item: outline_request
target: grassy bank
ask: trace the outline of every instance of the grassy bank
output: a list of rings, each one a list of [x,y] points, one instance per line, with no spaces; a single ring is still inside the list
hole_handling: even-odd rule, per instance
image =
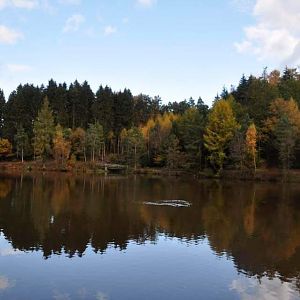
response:
[[[233,180],[256,181],[283,182],[300,182],[300,169],[285,171],[278,169],[259,169],[255,172],[251,170],[223,170],[218,177],[210,170],[200,172],[193,170],[188,170],[180,169],[172,170],[165,168],[140,168],[136,169],[123,165],[108,164],[97,162],[94,163],[90,162],[80,162],[70,163],[63,166],[53,161],[42,162],[40,161],[29,161],[27,162],[0,162],[0,171],[4,171],[8,173],[21,172],[57,172],[75,174],[93,174],[100,175],[117,173],[120,174],[155,175],[160,176],[190,176],[205,179]]]
[[[255,171],[249,170],[242,170],[244,171],[236,170],[223,170],[219,176],[209,172],[200,172],[200,178],[209,178],[225,180],[235,180],[254,181],[258,181],[281,182],[293,182],[297,183],[300,182],[300,170],[296,169],[285,171],[278,169],[259,169]]]
[[[29,161],[24,163],[20,162],[0,162],[0,170],[7,172],[41,172],[59,172],[63,173],[84,174],[96,174],[100,175],[116,173],[121,174],[129,174],[150,175],[173,176],[179,176],[186,175],[191,173],[184,170],[171,170],[164,168],[141,168],[135,169],[131,167],[125,165],[109,164],[97,162],[94,163],[90,162],[82,162],[68,163],[63,166],[58,164],[54,161],[48,161],[44,162],[38,161]]]

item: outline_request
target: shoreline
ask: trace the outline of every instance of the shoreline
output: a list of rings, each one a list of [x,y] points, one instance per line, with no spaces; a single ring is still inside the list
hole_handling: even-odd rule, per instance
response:
[[[248,181],[271,182],[289,182],[300,183],[300,169],[294,169],[284,172],[283,170],[271,168],[267,169],[259,169],[255,172],[250,170],[223,170],[219,176],[207,171],[196,172],[192,170],[177,169],[171,170],[164,168],[139,168],[135,170],[126,166],[99,163],[83,162],[77,162],[73,164],[67,164],[63,167],[52,161],[48,161],[44,163],[35,161],[28,161],[24,162],[0,162],[0,171],[8,174],[19,173],[28,173],[26,174],[43,172],[52,173],[61,173],[78,175],[82,174],[99,175],[111,175],[115,174],[124,175],[132,174],[137,175],[150,175],[168,177],[174,177],[193,176],[194,178],[201,179],[224,180],[228,181],[232,180],[237,181]]]

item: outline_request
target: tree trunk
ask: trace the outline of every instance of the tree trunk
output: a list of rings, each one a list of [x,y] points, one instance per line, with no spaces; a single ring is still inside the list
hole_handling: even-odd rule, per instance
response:
[[[137,148],[135,144],[134,152],[135,150],[134,155],[135,153],[135,169],[136,171],[137,163],[136,156],[137,152]]]

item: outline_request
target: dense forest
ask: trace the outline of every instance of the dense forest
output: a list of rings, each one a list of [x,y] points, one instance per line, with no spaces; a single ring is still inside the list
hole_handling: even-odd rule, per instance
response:
[[[69,85],[50,80],[47,86],[35,86],[30,84],[20,85],[11,93],[6,101],[3,91],[0,90],[0,155],[2,160],[37,160],[42,161],[54,159],[62,165],[77,161],[108,162],[130,165],[134,167],[165,167],[171,169],[177,168],[198,170],[211,169],[218,173],[224,168],[228,169],[255,170],[259,168],[275,167],[287,169],[300,167],[300,75],[296,69],[287,68],[282,72],[275,70],[269,73],[266,68],[260,77],[243,75],[237,87],[225,88],[216,97],[211,108],[204,104],[201,98],[163,104],[159,96],[152,98],[146,95],[133,96],[129,89],[115,92],[109,87],[100,86],[95,95],[86,81],[81,84],[77,81]]]

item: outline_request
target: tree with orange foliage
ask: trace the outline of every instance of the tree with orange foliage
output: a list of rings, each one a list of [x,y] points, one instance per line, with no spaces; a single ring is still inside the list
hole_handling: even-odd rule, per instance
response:
[[[12,153],[12,145],[8,139],[2,139],[1,137],[0,142],[0,155],[1,157],[5,157],[10,154]]]
[[[69,157],[71,148],[71,144],[70,142],[65,140],[63,133],[63,128],[58,124],[56,127],[53,142],[53,148],[54,156],[57,162],[61,164],[63,166],[66,161]]]
[[[246,150],[248,155],[253,163],[254,170],[256,171],[256,155],[257,151],[256,147],[257,143],[257,132],[256,127],[254,123],[252,123],[248,128],[246,134],[246,141],[245,139],[246,145]]]
[[[282,116],[286,116],[289,122],[294,129],[298,132],[300,132],[300,113],[299,108],[297,104],[293,98],[289,100],[285,100],[281,98],[274,100],[271,104],[269,110],[269,115],[270,115],[264,123],[264,127],[263,130],[265,134],[273,134],[278,124],[280,119]]]

